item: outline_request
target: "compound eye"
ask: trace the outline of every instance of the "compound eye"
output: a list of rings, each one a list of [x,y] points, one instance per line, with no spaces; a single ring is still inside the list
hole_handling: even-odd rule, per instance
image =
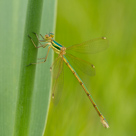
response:
[[[51,31],[51,33],[49,33],[50,37],[52,37],[53,39],[54,35]]]
[[[53,38],[54,36],[54,34],[50,36]]]

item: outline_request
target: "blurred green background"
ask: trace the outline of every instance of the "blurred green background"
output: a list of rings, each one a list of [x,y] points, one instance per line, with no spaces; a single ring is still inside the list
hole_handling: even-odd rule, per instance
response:
[[[136,121],[136,100],[135,98],[136,94],[135,90],[136,76],[135,68],[136,70],[136,36],[135,32],[136,26],[136,17],[135,19],[136,12],[135,8],[136,2],[133,0],[111,0],[113,1],[105,0],[58,0],[57,18],[56,31],[56,35],[55,39],[60,43],[67,47],[71,45],[102,36],[106,36],[108,40],[109,44],[109,48],[101,53],[94,54],[88,57],[88,61],[95,65],[96,69],[96,76],[90,78],[87,76],[81,74],[83,73],[78,72],[81,76],[86,85],[90,91],[99,108],[104,115],[108,122],[110,127],[109,129],[105,129],[100,122],[99,118],[95,110],[83,91],[83,90],[69,69],[65,66],[64,79],[64,89],[61,95],[61,99],[58,105],[50,107],[50,112],[47,124],[46,134],[53,136],[101,136],[132,136],[136,135],[136,129],[135,131]]]
[[[107,37],[109,44],[109,48],[102,52],[90,55],[85,59],[96,66],[96,75],[92,77],[85,75],[81,72],[77,71],[86,85],[92,95],[100,110],[108,121],[110,128],[106,129],[103,127],[98,116],[91,103],[86,96],[83,90],[67,66],[64,66],[64,82],[63,91],[59,93],[62,95],[57,105],[51,104],[49,111],[45,135],[48,136],[122,136],[135,136],[136,132],[135,128],[136,124],[136,101],[135,97],[136,95],[135,91],[136,73],[135,71],[136,67],[136,39],[135,31],[136,21],[135,17],[136,13],[135,7],[136,3],[134,0],[110,0],[112,1],[104,0],[58,0],[57,7],[57,18],[56,25],[55,40],[67,47],[74,44],[80,43],[84,41],[103,36]],[[17,94],[20,67],[21,53],[24,30],[27,6],[27,0],[21,1],[13,0],[15,1],[0,1],[0,19],[1,17],[0,26],[0,39],[1,43],[0,48],[0,77],[0,135],[5,136],[12,135],[13,131]],[[32,106],[33,111],[30,122],[30,135],[35,136],[41,135],[43,131],[47,110],[45,106],[48,102],[48,95],[44,92],[49,89],[50,81],[49,79],[50,75],[49,71],[45,71],[50,68],[51,62],[47,60],[46,64],[40,65],[37,66],[36,80],[39,84],[36,82],[33,99],[34,102]],[[51,24],[47,23],[53,18],[49,18],[44,14],[49,12],[45,7],[43,11],[41,27],[41,34],[45,34],[53,30],[46,29],[47,26],[49,29]],[[39,50],[39,57],[44,57],[46,50]],[[45,79],[47,82],[48,86],[44,86]],[[49,4],[44,2],[44,6]],[[48,59],[51,59],[51,53]]]

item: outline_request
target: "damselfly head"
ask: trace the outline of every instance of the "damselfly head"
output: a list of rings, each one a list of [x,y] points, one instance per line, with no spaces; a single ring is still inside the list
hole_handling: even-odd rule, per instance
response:
[[[44,38],[47,40],[48,38],[49,40],[49,35],[47,33]]]
[[[53,38],[54,37],[54,33],[50,32],[49,35],[49,37]]]

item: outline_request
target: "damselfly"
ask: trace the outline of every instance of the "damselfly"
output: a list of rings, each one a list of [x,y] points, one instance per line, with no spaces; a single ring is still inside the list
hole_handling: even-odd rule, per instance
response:
[[[54,97],[55,90],[58,83],[59,76],[63,75],[62,74],[63,64],[63,62],[65,62],[82,87],[86,94],[89,99],[93,105],[99,116],[102,123],[105,128],[109,128],[109,126],[106,120],[98,108],[96,104],[88,90],[83,82],[78,75],[74,69],[70,64],[67,58],[67,57],[71,58],[72,61],[85,73],[91,76],[92,75],[94,75],[95,69],[94,65],[81,59],[75,57],[71,54],[67,52],[71,51],[71,50],[76,52],[88,54],[86,53],[95,53],[107,48],[108,44],[107,43],[106,37],[97,38],[92,40],[87,41],[80,44],[73,45],[69,47],[66,48],[66,47],[60,44],[53,39],[54,35],[53,33],[46,34],[44,37],[40,34],[42,40],[39,40],[38,35],[35,33],[34,33],[36,36],[40,44],[41,45],[37,47],[31,37],[28,35],[36,49],[37,48],[43,47],[44,48],[49,45],[47,53],[45,58],[41,58],[39,59],[44,59],[44,61],[36,63],[32,63],[28,65],[35,64],[44,63],[46,60],[49,53],[51,47],[58,55],[58,56],[53,63],[50,68],[51,70],[54,66],[55,74],[55,80],[56,80],[54,84],[55,84],[53,90],[52,97]],[[61,81],[60,83],[60,87],[56,89],[61,89]],[[44,44],[41,44],[41,42],[44,42]]]

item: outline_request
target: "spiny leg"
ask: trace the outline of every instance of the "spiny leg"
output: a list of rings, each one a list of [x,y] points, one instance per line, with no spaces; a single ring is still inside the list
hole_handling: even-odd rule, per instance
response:
[[[45,62],[44,60],[43,62],[31,63],[28,65],[26,66],[29,66],[33,64],[40,64]]]
[[[30,36],[28,34],[28,36],[31,40],[33,44],[35,47],[35,48],[39,48],[44,46],[41,44],[41,46],[36,46],[34,42]]]
[[[38,58],[37,60],[46,59],[44,58]]]
[[[59,55],[54,61],[50,67],[50,72],[52,69],[52,68],[60,57]],[[38,60],[44,59],[46,58],[38,58]]]
[[[38,58],[37,60],[45,59],[45,57],[43,58]],[[46,46],[47,46],[47,45],[46,44]]]
[[[38,40],[39,41],[40,41],[38,36],[37,33],[33,32],[33,34],[35,34]]]
[[[39,42],[41,46],[43,46],[40,42],[45,42],[45,38],[44,40],[39,40],[39,39],[38,35],[34,32],[32,33],[35,34]]]
[[[40,33],[40,37],[41,36],[44,41],[45,39]]]
[[[48,48],[48,50],[46,56],[44,59],[45,59],[43,62],[31,63],[28,65],[26,66],[29,66],[33,64],[40,64],[46,62],[47,56],[48,58],[49,51],[51,47],[50,45]]]

